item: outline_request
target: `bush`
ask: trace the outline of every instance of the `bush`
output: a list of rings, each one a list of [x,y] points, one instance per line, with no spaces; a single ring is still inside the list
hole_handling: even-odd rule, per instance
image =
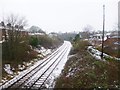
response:
[[[34,47],[38,47],[36,46],[40,45],[46,48],[55,48],[59,46],[60,45],[62,45],[60,44],[64,42],[59,38],[57,37],[52,37],[52,38],[47,35],[40,35],[38,36],[31,36],[29,39],[29,44],[33,46]]]
[[[20,38],[16,41],[12,40],[14,41],[9,40],[2,43],[2,57],[3,61],[6,60],[10,60],[14,61],[15,60],[19,60],[23,59],[26,55],[26,52],[29,51],[30,51],[30,49],[28,45],[27,38],[26,37],[24,38]]]
[[[90,45],[88,41],[78,40],[80,41],[78,41],[74,43],[73,44],[74,50],[77,51],[82,51],[86,50],[89,45]]]
[[[32,37],[34,36],[30,37],[29,42],[30,45],[36,47],[38,44],[38,38],[36,37]]]

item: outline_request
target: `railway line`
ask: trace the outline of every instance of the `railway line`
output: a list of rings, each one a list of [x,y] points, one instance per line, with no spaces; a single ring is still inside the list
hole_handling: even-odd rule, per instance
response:
[[[20,75],[17,76],[11,80],[5,83],[1,86],[0,85],[0,89],[10,90],[12,89],[17,90],[21,90],[22,88],[26,90],[37,89],[45,88],[44,85],[44,84],[50,76],[57,66],[61,61],[64,56],[69,49],[69,48],[65,42],[64,44],[55,51],[49,56],[41,61],[39,64],[34,67],[33,67],[26,72],[24,72]]]

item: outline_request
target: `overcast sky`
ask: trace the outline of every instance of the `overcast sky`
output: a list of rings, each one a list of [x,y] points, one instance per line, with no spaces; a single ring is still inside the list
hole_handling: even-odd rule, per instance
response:
[[[28,21],[29,27],[33,25],[39,26],[42,29],[47,32],[65,32],[76,31],[80,31],[87,25],[91,25],[96,31],[98,30],[102,30],[103,4],[105,4],[106,8],[106,25],[105,29],[107,30],[111,30],[114,28],[118,21],[118,1],[120,0],[0,0],[0,20],[2,20],[2,16],[5,16],[11,13],[20,15],[21,16],[25,16]]]

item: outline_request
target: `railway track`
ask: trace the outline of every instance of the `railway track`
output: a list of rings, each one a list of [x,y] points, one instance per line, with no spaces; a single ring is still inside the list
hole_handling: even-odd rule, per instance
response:
[[[53,62],[48,66],[47,67],[44,71],[40,76],[40,77],[36,79],[34,77],[33,82],[29,83],[29,82],[25,85],[29,87],[27,87],[28,90],[35,89],[40,89],[44,87],[42,87],[47,79],[51,74],[59,63],[60,62],[67,51],[67,48],[65,48],[65,50],[58,56],[60,57],[58,57],[53,61],[55,62]]]
[[[0,86],[0,89],[11,90],[11,89],[18,90],[18,89],[21,90],[22,88],[25,89],[29,90],[34,89],[40,89],[44,87],[44,84],[48,78],[51,74],[62,59],[67,51],[67,47],[64,43],[61,47],[54,52],[48,57],[43,60],[42,61],[40,64],[36,65],[36,67],[30,69],[30,71],[29,69],[27,73],[21,74],[21,77],[20,75],[15,78],[12,80],[5,83],[4,85]]]

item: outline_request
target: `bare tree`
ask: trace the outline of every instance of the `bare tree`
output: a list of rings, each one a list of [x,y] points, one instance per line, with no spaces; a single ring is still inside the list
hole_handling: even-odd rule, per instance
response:
[[[18,15],[11,14],[5,19],[5,23],[10,23],[12,27],[13,26],[14,27],[16,25],[20,26],[18,27],[23,26],[23,27],[27,26],[27,19],[26,21],[25,17],[21,17]]]
[[[19,38],[21,33],[20,31],[23,30],[25,26],[27,26],[27,20],[25,19],[25,17],[21,17],[17,15],[14,15],[14,14],[9,15],[8,17],[6,18],[6,23],[10,23],[11,24],[11,27],[10,28],[13,30],[11,31],[11,35],[15,37],[15,41],[17,41],[17,39]],[[13,32],[14,32],[14,33]],[[14,34],[14,35],[13,34]]]
[[[93,29],[94,28],[90,25],[86,25],[83,29],[84,32],[91,32]]]
[[[93,27],[90,25],[88,25],[84,27],[83,30],[82,37],[86,39],[89,39],[90,33],[91,31],[92,33]]]
[[[21,33],[23,32],[21,32],[27,24],[27,20],[23,17],[17,16],[19,15],[10,14],[9,16],[5,18],[4,24],[3,24],[5,32],[5,36],[6,40],[5,38],[5,44],[2,45],[5,45],[9,54],[8,53],[9,58],[14,59],[15,57],[15,55],[18,51],[19,53],[18,48],[19,44],[21,41],[23,37],[21,37]]]

